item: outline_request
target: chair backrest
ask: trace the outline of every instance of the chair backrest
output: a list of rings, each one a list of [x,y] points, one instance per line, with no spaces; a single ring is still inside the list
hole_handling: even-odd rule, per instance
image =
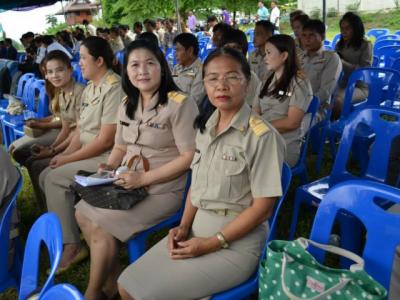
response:
[[[125,64],[124,63],[124,58],[125,52],[122,50],[115,53],[116,58],[121,65]]]
[[[39,298],[52,286],[54,285],[54,278],[56,270],[60,262],[63,249],[63,243],[61,225],[56,214],[50,212],[42,215],[33,225],[28,235],[25,250],[22,270],[20,290],[19,293],[19,300],[24,300],[30,294],[38,289],[38,278],[39,266],[40,250],[42,243],[45,245],[48,251],[50,262],[50,273],[40,292]]]
[[[85,85],[87,84],[87,80],[85,79],[84,78],[82,73],[78,62],[71,62],[71,63],[73,70],[73,75],[76,81],[77,82],[78,82]]]
[[[40,299],[43,300],[52,300],[56,299],[65,300],[84,300],[84,299],[81,293],[73,286],[69,284],[57,284],[49,289]]]
[[[24,90],[26,82],[29,81],[27,80],[33,78],[36,76],[32,73],[26,73],[21,76],[18,82],[16,96],[18,97],[22,97],[23,95]]]
[[[9,71],[10,77],[12,78],[18,70],[18,63],[17,61],[9,60],[6,65]]]
[[[336,45],[340,39],[341,38],[341,34],[339,33],[335,35],[331,43],[332,48],[335,49]]]
[[[3,290],[3,283],[10,280],[9,268],[8,264],[9,242],[12,215],[16,205],[16,200],[19,193],[22,187],[22,176],[20,176],[16,186],[13,194],[8,202],[4,202],[3,207],[0,211],[0,273],[0,290]],[[15,278],[15,282],[19,279]]]
[[[400,87],[400,73],[392,69],[382,68],[361,68],[352,72],[347,84],[340,119],[347,119],[356,106],[358,110],[368,106],[379,106],[382,101],[387,100],[392,100],[395,98]],[[354,90],[358,81],[361,81],[369,86],[368,95],[366,101],[359,103],[355,106],[352,102],[352,98]]]
[[[400,136],[400,110],[396,110],[391,108],[377,107],[368,107],[359,111],[354,111],[347,121],[346,125],[343,132],[339,146],[338,153],[335,159],[331,174],[329,178],[329,185],[332,186],[345,180],[354,179],[358,178],[347,170],[346,166],[352,149],[352,145],[355,137],[358,133],[359,128],[368,128],[368,133],[374,134],[374,141],[369,149],[365,149],[369,154],[369,159],[366,171],[362,174],[362,178],[381,182],[385,182],[387,178],[388,162],[392,141],[398,136]]]
[[[379,206],[379,202],[383,200],[390,201],[400,206],[400,194],[398,189],[384,184],[362,180],[351,180],[337,185],[331,189],[329,191],[320,204],[315,217],[310,237],[314,241],[325,244],[327,244],[338,212],[343,210],[350,213],[358,218],[364,225],[367,231],[365,247],[362,255],[365,261],[365,269],[369,275],[379,282],[385,287],[389,287],[392,265],[396,246],[400,244],[400,214],[391,213]],[[311,252],[322,262],[324,253],[313,248]]]
[[[372,29],[371,29],[365,34],[369,37],[373,37],[378,38],[379,36],[386,35],[390,33],[390,30],[386,28],[374,28]]]
[[[292,175],[290,167],[285,163],[284,163],[282,167],[281,181],[282,189],[282,194],[275,205],[273,214],[269,220],[268,219],[269,225],[269,234],[267,238],[266,243],[264,247],[264,254],[268,242],[271,240],[275,239],[276,235],[276,232],[278,217],[279,212],[288,191],[291,181]]]
[[[376,40],[376,42],[381,40],[388,39],[396,40],[400,40],[400,35],[396,34],[386,34],[388,35],[383,35],[379,36]]]
[[[387,68],[390,63],[391,56],[392,57],[396,57],[400,56],[400,45],[392,45],[388,46],[384,46],[380,48],[375,51],[374,56],[377,56],[379,61],[377,67],[385,67]]]
[[[306,158],[308,143],[312,125],[314,124],[315,117],[319,107],[320,103],[318,97],[314,96],[313,97],[310,103],[302,124],[302,127],[304,127],[304,131],[305,133],[303,138],[303,142],[301,147],[300,156],[298,161],[304,163]],[[307,114],[309,116],[306,118]],[[308,124],[303,124],[306,122]]]
[[[373,54],[375,54],[378,49],[385,46],[389,46],[400,45],[400,40],[386,39],[382,40],[380,40],[375,43],[373,49]]]
[[[32,81],[26,83],[29,87],[27,90],[27,94],[23,96],[23,101],[26,105],[26,109],[35,113],[37,117],[41,118],[49,115],[49,102],[45,87],[45,81],[37,79],[28,79]]]

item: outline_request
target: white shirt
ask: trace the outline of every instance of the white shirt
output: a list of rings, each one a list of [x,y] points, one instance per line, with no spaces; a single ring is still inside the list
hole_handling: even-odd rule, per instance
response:
[[[67,54],[67,55],[71,60],[72,58],[71,52],[70,54],[69,51],[65,49],[62,45],[57,42],[54,42],[48,46],[47,49],[47,53],[48,53],[55,50],[60,50]]]
[[[277,6],[275,7],[271,10],[270,19],[270,21],[273,25],[274,23],[276,27],[279,27],[279,23],[280,11],[278,7]]]
[[[40,64],[46,55],[46,48],[43,46],[41,46],[37,51],[36,61],[34,61],[38,64]]]
[[[96,36],[96,27],[94,25],[90,24],[88,24],[86,28],[90,35],[92,36]]]

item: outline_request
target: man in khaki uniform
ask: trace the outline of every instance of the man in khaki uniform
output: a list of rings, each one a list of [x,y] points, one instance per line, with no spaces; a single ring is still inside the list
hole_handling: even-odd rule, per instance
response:
[[[253,42],[256,49],[249,54],[248,59],[250,66],[251,70],[255,73],[262,82],[265,82],[269,74],[270,74],[264,61],[265,53],[265,46],[267,39],[273,35],[274,31],[274,25],[270,21],[262,20],[257,22],[256,23],[254,33],[254,37]]]
[[[176,55],[178,63],[173,69],[172,74],[175,84],[185,93],[191,96],[192,98],[199,106],[205,96],[205,92],[202,77],[202,63],[198,57],[199,49],[198,42],[195,36],[189,33],[182,33],[174,38],[174,44],[176,47]]]
[[[332,95],[337,85],[338,79],[342,70],[342,64],[339,57],[336,52],[324,50],[323,43],[325,36],[325,24],[319,20],[309,20],[304,24],[302,35],[302,43],[304,46],[306,51],[302,54],[301,59],[302,68],[309,79],[311,83],[314,96],[318,97],[320,101],[320,105],[316,120],[318,122],[322,120],[326,117],[326,110],[329,106]]]
[[[80,117],[77,130],[68,148],[62,153],[54,158],[48,167],[41,173],[39,181],[41,188],[45,191],[48,210],[56,213],[60,219],[62,226],[64,244],[80,244],[78,227],[75,220],[74,197],[69,187],[78,171],[83,170],[93,172],[97,171],[98,165],[106,160],[110,151],[101,152],[94,156],[88,158],[88,151],[101,134],[99,135],[102,125],[115,125],[117,121],[117,115],[118,107],[124,95],[122,90],[119,76],[109,69],[102,77],[97,85],[90,81],[83,92],[80,113]],[[57,162],[60,158],[68,162],[57,167]],[[77,158],[86,156],[86,158]]]

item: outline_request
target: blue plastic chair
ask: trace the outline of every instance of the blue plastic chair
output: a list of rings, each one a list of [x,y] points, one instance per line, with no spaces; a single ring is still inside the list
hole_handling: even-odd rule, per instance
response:
[[[388,68],[388,65],[390,65],[390,60],[394,57],[399,57],[400,55],[400,45],[392,45],[390,46],[384,46],[376,50],[374,54],[378,59],[378,62],[373,62],[373,66],[375,63],[375,67],[386,68]]]
[[[255,50],[254,43],[252,42],[248,42],[248,54],[249,54]]]
[[[32,73],[27,73],[23,75],[20,78],[18,82],[16,95],[14,96],[22,98],[24,89],[26,83],[29,79],[33,78],[36,76]],[[7,108],[8,104],[8,99],[0,99],[0,115],[3,114],[5,114],[5,109]]]
[[[9,201],[4,203],[2,208],[0,211],[0,276],[0,293],[11,287],[18,288],[20,279],[22,262],[22,253],[18,237],[15,241],[15,252],[13,262],[11,266],[8,266],[8,254],[9,248],[11,223],[13,212],[16,206],[16,200],[19,193],[22,187],[22,177],[21,175],[15,188],[14,194],[12,196]]]
[[[261,258],[265,256],[266,251],[268,242],[276,238],[276,233],[278,214],[281,207],[286,196],[286,194],[289,188],[292,176],[290,168],[286,163],[283,164],[281,181],[282,183],[282,195],[277,202],[272,216],[268,221],[270,230],[266,239],[264,247]],[[221,300],[242,299],[249,296],[254,293],[258,291],[258,282],[259,274],[258,269],[247,281],[229,290],[213,295],[211,299],[214,300]]]
[[[173,48],[167,48],[166,50],[165,57],[170,66],[172,66],[172,67],[176,65],[177,61],[176,62],[176,57],[175,48],[171,47]]]
[[[330,190],[319,207],[315,217],[310,237],[313,240],[320,243],[327,244],[334,224],[336,215],[344,212],[349,213],[358,218],[367,230],[365,246],[362,255],[365,261],[365,269],[368,274],[388,289],[390,284],[390,278],[395,250],[396,246],[400,244],[400,215],[388,212],[379,205],[376,200],[379,198],[400,205],[400,196],[399,189],[380,183],[363,180],[351,180],[337,185]],[[324,252],[311,247],[311,252],[321,263],[324,258]],[[351,232],[353,228],[346,228],[346,230]]]
[[[333,122],[329,122],[325,128],[324,136],[328,137],[332,157],[335,157],[336,153],[336,139],[341,137],[346,121],[354,110],[360,110],[368,106],[373,106],[378,107],[386,100],[394,100],[400,88],[400,73],[392,69],[376,68],[361,68],[354,71],[349,78],[346,89],[341,114],[339,119]],[[356,103],[352,103],[352,97],[357,81],[361,81],[365,83],[369,86],[369,92],[366,100]],[[367,143],[369,142],[370,130],[363,131],[359,130],[357,134],[358,138],[358,144]],[[365,160],[365,155],[361,155],[357,156],[360,166],[364,166]]]
[[[40,300],[52,300],[56,299],[65,300],[84,300],[84,299],[81,293],[73,286],[69,284],[57,284],[49,289],[48,291],[44,293]]]
[[[207,57],[211,52],[215,50],[215,48],[209,48],[207,49],[203,49],[202,53],[200,54],[200,58],[202,62],[203,63]]]
[[[308,144],[311,132],[312,125],[314,122],[315,116],[318,110],[320,102],[316,96],[314,96],[309,106],[306,114],[310,116],[308,124],[308,128],[306,133],[303,139],[303,142],[301,147],[300,156],[298,161],[295,166],[291,167],[292,176],[300,176],[300,181],[303,185],[308,182],[308,178],[306,166],[306,159]]]
[[[375,43],[373,49],[373,53],[375,56],[376,51],[380,48],[386,46],[393,46],[400,45],[400,40],[384,39],[386,40],[380,40],[376,42]]]
[[[115,53],[116,58],[121,65],[125,64],[124,63],[124,58],[125,52],[122,50]]]
[[[377,38],[376,37],[376,42],[381,40],[388,39],[396,40],[400,40],[400,35],[396,34],[388,34],[386,35],[382,35]]]
[[[386,28],[375,28],[371,29],[365,34],[369,37],[374,37],[376,39],[380,36],[384,35],[388,35],[390,32],[390,30]]]
[[[87,84],[87,80],[84,78],[82,73],[78,62],[71,62],[71,63],[73,70],[73,76],[76,82],[78,82],[84,85],[85,85]]]
[[[331,43],[332,48],[334,49],[336,48],[336,44],[337,44],[341,37],[341,34],[339,33],[335,35]]]
[[[328,190],[337,184],[344,181],[357,178],[373,180],[374,181],[385,182],[387,175],[389,153],[392,140],[400,134],[400,110],[379,107],[377,108],[366,108],[360,111],[355,111],[349,118],[344,129],[337,156],[336,156],[331,174],[328,176],[297,188],[295,196],[293,213],[289,236],[289,239],[293,239],[294,237],[301,205],[316,206],[323,200]],[[348,171],[347,166],[350,155],[353,141],[356,136],[359,126],[371,128],[375,134],[374,137],[374,142],[369,149],[369,159],[366,167],[366,171],[358,177]],[[346,236],[346,232],[342,232],[342,236]]]
[[[324,40],[323,43],[324,46],[327,47],[325,46],[331,47],[332,46],[331,41],[327,40]]]
[[[39,292],[39,300],[54,284],[55,273],[61,260],[63,248],[63,241],[60,221],[56,215],[56,214],[50,212],[43,215],[36,220],[29,232],[25,248],[21,279],[21,283],[19,293],[19,300],[25,300],[31,293]],[[50,273],[42,288],[38,292],[39,284],[38,280],[40,251],[42,243],[44,244],[48,250],[50,261]]]
[[[191,177],[191,172],[188,172],[188,174],[184,192],[183,197],[181,208],[174,215],[158,224],[139,233],[130,240],[128,242],[128,248],[129,262],[130,264],[134,262],[138,259],[145,253],[146,249],[146,242],[149,235],[162,229],[167,228],[171,228],[178,225],[182,217],[188,192],[190,187]]]

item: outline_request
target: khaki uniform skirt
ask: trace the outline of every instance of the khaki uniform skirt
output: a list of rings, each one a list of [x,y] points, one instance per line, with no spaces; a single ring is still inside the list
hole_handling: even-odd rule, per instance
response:
[[[264,223],[242,238],[231,243],[228,249],[224,249],[198,257],[179,260],[172,260],[167,249],[167,237],[158,243],[141,257],[138,261],[126,268],[120,276],[117,282],[136,300],[152,299],[157,300],[204,299],[214,294],[231,288],[247,280],[255,271],[258,266],[259,258],[265,242],[267,229]],[[210,237],[222,229],[225,225],[233,220],[236,216],[222,216],[212,211],[198,209],[192,228],[192,236],[199,237]]]
[[[119,210],[105,209],[92,206],[82,199],[75,207],[80,213],[84,215],[93,222],[122,242],[125,242],[136,234],[153,226],[168,218],[177,212],[182,204],[183,191],[176,191],[178,192],[173,192],[155,195],[150,195],[130,209],[128,210]]]

